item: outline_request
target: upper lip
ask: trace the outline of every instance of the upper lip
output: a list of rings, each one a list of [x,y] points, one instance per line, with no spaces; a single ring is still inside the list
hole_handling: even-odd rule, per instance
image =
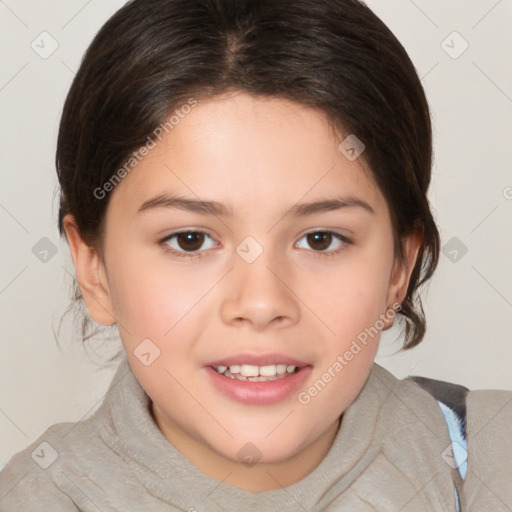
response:
[[[301,367],[308,366],[308,363],[290,357],[283,354],[274,353],[264,354],[255,354],[243,353],[216,360],[207,364],[206,366],[216,367],[221,366],[227,366],[247,364],[247,365],[262,366],[281,364],[291,365]]]

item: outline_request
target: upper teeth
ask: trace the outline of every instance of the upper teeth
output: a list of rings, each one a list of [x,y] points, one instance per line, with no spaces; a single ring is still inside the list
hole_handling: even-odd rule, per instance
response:
[[[261,366],[249,365],[244,364],[242,365],[233,365],[229,366],[229,371],[232,374],[240,374],[245,377],[269,376],[282,375],[287,372],[291,373],[295,372],[296,366],[283,364]],[[227,366],[222,366],[222,365],[215,368],[220,373],[224,373],[228,368]]]

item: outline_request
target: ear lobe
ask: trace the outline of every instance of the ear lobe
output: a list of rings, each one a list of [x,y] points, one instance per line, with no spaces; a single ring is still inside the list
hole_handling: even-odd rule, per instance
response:
[[[401,304],[405,299],[410,280],[411,275],[417,261],[418,253],[423,243],[423,235],[421,231],[415,231],[402,238],[403,250],[403,261],[396,257],[389,287],[387,304],[389,309],[395,303]],[[387,322],[386,329],[393,325],[394,315]]]
[[[112,308],[104,264],[97,252],[84,241],[74,218],[72,215],[68,214],[62,219],[75,269],[77,279],[81,292],[90,315],[95,322],[104,325],[111,325],[115,323],[112,311]]]

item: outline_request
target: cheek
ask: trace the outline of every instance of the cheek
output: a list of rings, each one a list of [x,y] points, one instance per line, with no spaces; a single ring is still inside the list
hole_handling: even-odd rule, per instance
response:
[[[142,254],[137,257],[119,257],[109,273],[109,285],[114,312],[116,319],[125,328],[120,331],[124,339],[133,338],[133,342],[146,338],[165,341],[179,334],[201,310],[202,300],[218,278],[209,272],[168,262],[160,254],[157,258]]]
[[[310,273],[303,282],[304,290],[304,297],[308,296],[307,303],[312,305],[311,309],[323,323],[327,334],[335,332],[335,339],[348,341],[357,336],[362,330],[375,324],[380,315],[386,311],[389,280],[392,263],[392,254],[388,254],[385,250],[381,251],[370,248],[368,250],[355,252],[343,260],[341,264],[326,271]]]
[[[357,395],[364,384],[376,356],[380,339],[382,326],[381,314],[385,313],[391,258],[362,257],[359,253],[357,262],[352,261],[329,279],[322,278],[324,294],[317,286],[315,293],[310,299],[322,323],[318,322],[324,332],[324,343],[311,387],[303,390],[299,403],[307,405],[306,409],[312,415],[332,415],[327,419],[334,421],[336,412],[345,409]]]

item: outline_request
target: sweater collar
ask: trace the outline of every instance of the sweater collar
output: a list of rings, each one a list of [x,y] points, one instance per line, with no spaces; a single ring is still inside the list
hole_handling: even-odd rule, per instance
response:
[[[115,451],[132,465],[137,476],[149,492],[163,501],[185,510],[278,510],[282,512],[323,510],[338,496],[349,488],[372,464],[387,446],[391,451],[399,444],[400,432],[406,430],[417,438],[418,442],[427,442],[430,450],[442,450],[450,444],[441,412],[434,400],[427,399],[427,404],[418,404],[414,393],[422,393],[414,383],[397,379],[374,362],[365,384],[354,401],[344,412],[340,428],[328,453],[317,467],[303,479],[285,488],[258,492],[247,491],[213,479],[204,473],[173,446],[160,431],[150,412],[151,400],[136,379],[125,356],[123,357],[102,405],[94,415],[97,420],[104,421],[106,441]],[[450,473],[440,455],[431,471],[444,472],[449,479]],[[451,481],[442,491],[446,500],[453,491]],[[411,394],[403,391],[404,387],[415,392]],[[377,491],[379,483],[375,482],[373,492]]]

